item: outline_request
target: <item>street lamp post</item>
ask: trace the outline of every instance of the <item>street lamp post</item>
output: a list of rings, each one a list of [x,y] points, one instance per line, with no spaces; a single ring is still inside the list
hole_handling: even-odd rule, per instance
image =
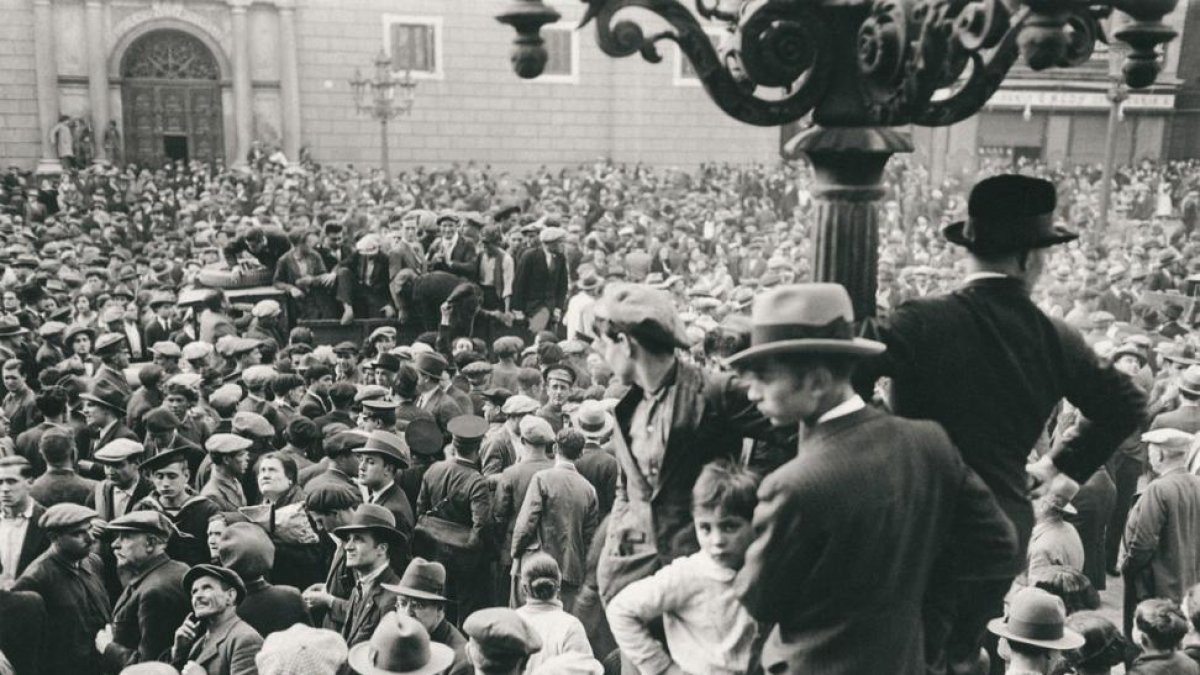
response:
[[[814,168],[819,215],[815,224],[813,269],[817,280],[841,283],[849,291],[859,318],[874,315],[878,233],[877,205],[883,194],[882,173],[890,155],[913,149],[905,126],[949,126],[976,114],[994,94],[1019,58],[1035,71],[1081,65],[1091,58],[1096,40],[1118,41],[1128,46],[1121,77],[1133,89],[1152,85],[1161,68],[1158,47],[1176,35],[1162,19],[1176,8],[1179,0],[668,0],[582,0],[587,6],[581,25],[595,24],[600,49],[612,58],[639,55],[655,64],[661,61],[660,43],[673,40],[692,64],[707,94],[722,111],[741,122],[759,126],[781,126],[811,113],[816,126],[787,144],[785,154],[806,154]],[[515,30],[512,67],[523,78],[536,78],[546,65],[547,51],[539,31],[561,15],[543,0],[512,0],[495,17]],[[726,37],[718,48],[708,38],[712,26],[722,26]],[[653,33],[638,22],[648,14],[657,19]],[[1106,36],[1102,19],[1121,19]]]
[[[361,70],[356,70],[355,77],[350,82],[357,110],[360,114],[367,114],[379,120],[381,129],[381,165],[386,179],[391,180],[389,149],[388,124],[390,120],[410,112],[415,102],[415,92],[416,84],[411,75],[411,70],[406,70],[404,79],[399,79],[393,74],[391,60],[386,53],[381,51],[374,61],[375,71],[374,78],[369,80],[363,77]]]
[[[1129,97],[1128,89],[1121,77],[1121,70],[1123,59],[1123,50],[1119,44],[1110,45],[1109,56],[1109,87],[1106,95],[1110,103],[1106,139],[1099,209],[1099,225],[1102,230],[1107,230],[1111,207],[1112,190],[1114,179],[1116,146],[1121,118],[1121,105]]]

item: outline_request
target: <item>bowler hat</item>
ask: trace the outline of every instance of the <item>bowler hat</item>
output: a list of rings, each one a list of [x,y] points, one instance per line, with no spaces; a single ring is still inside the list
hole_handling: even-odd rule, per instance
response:
[[[1020,175],[1005,174],[984,179],[974,186],[968,200],[968,216],[966,220],[950,223],[941,231],[947,240],[978,254],[1002,254],[1057,245],[1077,239],[1079,235],[1053,223],[1057,197],[1054,185],[1047,180]]]
[[[333,534],[343,539],[350,534],[357,532],[368,531],[387,541],[397,542],[406,539],[405,535],[396,528],[396,521],[394,515],[385,507],[375,504],[361,504],[356,509],[348,523],[340,527],[334,529]]]
[[[232,570],[221,566],[210,564],[200,564],[194,566],[185,573],[183,581],[183,588],[190,595],[191,589],[195,582],[204,577],[216,578],[228,586],[233,588],[236,593],[236,603],[240,603],[246,595],[246,586],[238,574]]]
[[[1005,616],[991,620],[988,625],[989,631],[1008,640],[1047,649],[1058,650],[1076,649],[1085,643],[1084,637],[1065,627],[1065,606],[1061,599],[1045,591],[1035,588],[1024,588],[1013,597]]]
[[[730,366],[734,366],[767,356],[794,353],[825,354],[863,357],[876,355],[885,351],[885,344],[855,337],[853,333],[853,308],[847,291],[840,284],[814,283],[782,286],[763,293],[755,301],[752,312],[751,346],[727,359]]]
[[[383,584],[383,588],[398,595],[420,599],[441,601],[445,602],[446,569],[441,563],[416,557],[408,565],[399,583],[395,585]]]
[[[443,672],[454,662],[455,651],[444,644],[432,642],[425,628],[417,621],[409,616],[392,611],[383,616],[369,640],[353,646],[349,651],[348,664],[354,671],[363,675],[432,675]]]

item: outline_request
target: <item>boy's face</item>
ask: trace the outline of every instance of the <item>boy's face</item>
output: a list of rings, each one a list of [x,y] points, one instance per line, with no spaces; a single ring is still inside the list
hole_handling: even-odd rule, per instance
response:
[[[721,509],[710,509],[701,507],[693,509],[694,524],[700,548],[721,566],[736,570],[742,567],[746,551],[755,537],[750,521],[741,516],[730,514]]]

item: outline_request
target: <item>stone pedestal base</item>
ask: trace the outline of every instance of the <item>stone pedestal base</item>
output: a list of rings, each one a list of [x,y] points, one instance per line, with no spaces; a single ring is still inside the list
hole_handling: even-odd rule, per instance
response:
[[[56,158],[43,158],[39,160],[34,174],[39,177],[46,176],[55,177],[61,175],[63,171],[63,167],[60,161]]]

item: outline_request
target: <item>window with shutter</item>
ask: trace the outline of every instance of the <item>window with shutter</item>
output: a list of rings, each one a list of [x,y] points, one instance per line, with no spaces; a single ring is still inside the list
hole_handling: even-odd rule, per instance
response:
[[[384,15],[384,29],[387,51],[391,58],[393,71],[400,73],[408,71],[417,77],[424,76],[440,77],[442,68],[441,59],[440,40],[441,20],[435,17],[416,17]]]
[[[576,73],[573,43],[576,34],[573,30],[543,29],[543,36],[548,55],[548,60],[543,75],[566,77],[573,77]]]

